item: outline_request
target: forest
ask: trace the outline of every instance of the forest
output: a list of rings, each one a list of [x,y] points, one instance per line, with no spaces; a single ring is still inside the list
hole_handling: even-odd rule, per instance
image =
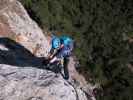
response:
[[[84,75],[89,82],[102,84],[101,85],[103,89],[103,93],[97,96],[97,100],[133,100],[133,71],[131,70],[133,62],[133,42],[130,41],[133,39],[133,0],[20,0],[27,10],[32,19],[36,21],[43,30],[52,31],[62,34],[68,34],[74,39],[75,43],[75,47],[74,54],[79,62],[79,66],[78,71]],[[90,77],[92,79],[90,82]]]

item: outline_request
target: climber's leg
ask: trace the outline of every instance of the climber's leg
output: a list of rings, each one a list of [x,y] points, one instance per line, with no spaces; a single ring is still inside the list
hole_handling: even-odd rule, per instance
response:
[[[65,57],[64,60],[64,79],[67,79],[68,81],[69,77],[68,65],[69,63],[69,57]]]

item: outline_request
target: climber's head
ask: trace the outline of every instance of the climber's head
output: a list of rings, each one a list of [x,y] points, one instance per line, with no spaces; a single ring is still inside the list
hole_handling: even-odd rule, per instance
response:
[[[58,37],[54,37],[52,40],[52,48],[56,49],[59,48],[60,48],[61,44],[60,39]]]

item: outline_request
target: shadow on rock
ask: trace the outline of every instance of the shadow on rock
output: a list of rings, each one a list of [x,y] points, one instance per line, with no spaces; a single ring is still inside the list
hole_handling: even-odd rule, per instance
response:
[[[8,38],[0,38],[0,64],[4,64],[17,66],[24,67],[28,67],[28,66],[40,68],[45,68],[45,64],[44,66],[42,63],[45,58],[43,57],[37,57],[34,55],[27,49],[23,46],[13,40],[12,40]]]

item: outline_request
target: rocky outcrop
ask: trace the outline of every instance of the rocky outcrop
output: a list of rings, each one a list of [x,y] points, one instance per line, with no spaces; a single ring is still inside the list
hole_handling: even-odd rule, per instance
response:
[[[70,84],[59,77],[55,76],[57,75],[53,73],[52,72],[35,68],[31,67],[26,67],[24,68],[16,66],[13,66],[1,64],[0,67],[0,90],[1,88],[0,95],[0,99],[3,100],[77,100],[76,97],[76,93],[74,89]]]
[[[41,62],[44,60],[44,56],[46,56],[49,49],[49,45],[45,35],[44,35],[42,31],[35,22],[31,19],[30,18],[25,10],[21,4],[16,0],[1,0],[0,3],[0,100],[87,100],[87,98],[85,94],[81,89],[80,87],[76,87],[76,85],[70,81],[64,80],[62,76],[59,74],[49,70],[44,69],[47,67]]]
[[[23,46],[16,42],[8,38],[2,38],[4,37],[0,38],[0,90],[1,88],[0,95],[0,99],[3,100],[87,100],[85,93],[79,88],[75,86],[72,82],[63,79],[63,77],[59,74],[61,73],[57,73],[44,69],[47,67],[41,62],[45,59],[42,57],[37,57],[33,55],[30,51]]]
[[[22,5],[16,0],[1,0],[0,3],[0,35],[3,36],[9,37],[14,40],[15,40],[24,46],[28,49],[33,53],[38,56],[46,56],[47,54],[48,49],[49,51],[49,46],[47,40],[42,31],[34,21],[30,19],[30,18]]]

